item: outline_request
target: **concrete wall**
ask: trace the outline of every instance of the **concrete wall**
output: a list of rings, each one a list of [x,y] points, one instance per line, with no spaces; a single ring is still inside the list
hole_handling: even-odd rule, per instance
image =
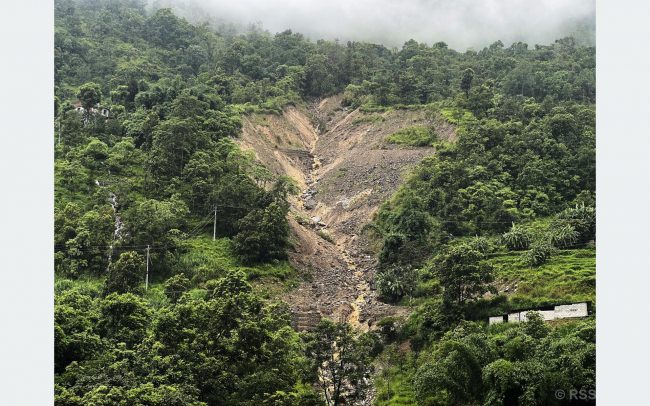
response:
[[[519,322],[520,320],[520,314],[521,313],[518,312],[514,313],[508,314],[507,319],[508,322]]]
[[[540,314],[545,321],[549,321],[558,318],[556,315],[555,310],[531,310],[529,311],[524,311],[520,312],[519,322],[520,320],[521,322],[528,321],[528,313],[530,313],[534,312]]]
[[[497,324],[505,322],[503,316],[495,316],[489,318],[489,324]]]
[[[545,321],[568,318],[588,317],[588,307],[586,302],[573,304],[555,306],[553,310],[528,310],[507,314],[507,322],[522,322],[527,321],[527,313],[532,311],[539,313]],[[489,324],[496,324],[502,322],[496,320],[502,320],[502,316],[489,317]]]
[[[585,317],[588,315],[587,303],[579,303],[575,304],[565,305],[556,306],[554,311],[555,311],[556,318],[562,318]]]
[[[538,311],[545,321],[553,320],[558,318],[555,310],[546,310],[542,311]]]

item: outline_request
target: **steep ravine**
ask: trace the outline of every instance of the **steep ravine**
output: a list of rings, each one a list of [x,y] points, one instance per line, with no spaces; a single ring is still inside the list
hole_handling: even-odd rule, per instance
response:
[[[355,328],[362,331],[367,330],[370,326],[366,323],[361,323],[361,310],[366,304],[365,299],[368,294],[370,289],[368,281],[364,277],[363,271],[357,269],[357,264],[356,259],[350,256],[347,250],[350,242],[340,238],[340,236],[335,234],[332,237],[335,242],[335,247],[339,254],[345,265],[345,269],[338,270],[352,280],[343,282],[345,287],[352,287],[356,297],[351,301],[345,300],[338,302],[341,306],[339,315],[338,316],[339,320],[345,319]],[[302,211],[303,213],[310,210],[306,205],[306,201],[315,200],[314,195],[318,192],[317,185],[320,178],[319,171],[322,166],[317,149],[320,139],[317,133],[315,139],[310,151],[312,158],[312,162],[310,170],[306,176],[306,184],[308,187],[301,195],[303,198]],[[326,232],[327,224],[323,223],[325,228],[319,224],[320,220],[320,216],[316,216],[309,217],[315,228],[320,228],[320,232]]]
[[[339,96],[322,100],[303,109],[289,107],[280,115],[256,115],[245,117],[242,136],[238,141],[241,147],[253,151],[259,161],[276,174],[292,176],[303,192],[291,201],[290,221],[294,250],[290,254],[290,261],[305,277],[305,281],[284,297],[298,318],[298,328],[310,328],[320,316],[348,322],[358,330],[365,331],[373,327],[378,320],[389,315],[406,314],[408,309],[383,303],[377,299],[372,283],[376,269],[376,255],[363,231],[380,205],[390,197],[401,183],[406,170],[426,156],[433,153],[433,148],[397,148],[384,142],[385,137],[405,127],[432,124],[422,111],[392,111],[381,114],[365,114],[357,110],[342,108]],[[453,128],[442,125],[437,133],[450,139],[454,136]]]

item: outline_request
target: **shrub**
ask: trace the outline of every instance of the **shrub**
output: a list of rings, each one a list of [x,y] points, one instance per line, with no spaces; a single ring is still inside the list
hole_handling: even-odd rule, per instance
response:
[[[377,290],[380,298],[388,302],[397,302],[403,297],[412,294],[416,286],[417,280],[417,274],[410,266],[393,266],[382,269],[378,272],[375,279]]]
[[[539,266],[543,264],[548,261],[551,257],[553,252],[553,248],[551,244],[546,240],[541,240],[533,243],[528,251],[524,255],[524,259],[526,263],[530,266]]]
[[[352,124],[355,125],[367,123],[373,123],[382,122],[385,120],[383,116],[379,114],[371,114],[367,115],[364,115],[356,118],[352,120]]]
[[[487,254],[492,251],[493,247],[489,240],[485,237],[481,236],[477,236],[473,238],[472,238],[470,242],[470,245],[475,249],[483,254]]]
[[[403,247],[406,242],[406,237],[402,234],[392,233],[387,235],[384,239],[383,245],[381,251],[379,255],[379,259],[381,263],[389,263],[396,262],[400,256],[399,254],[403,251]]]
[[[515,251],[519,251],[528,249],[530,245],[531,235],[529,231],[525,228],[519,225],[512,224],[511,230],[502,235],[502,240],[505,246],[510,250]]]
[[[165,283],[165,294],[169,299],[172,303],[176,303],[183,293],[189,290],[190,286],[190,282],[184,273],[180,273],[169,278]]]
[[[389,343],[393,342],[398,338],[398,334],[401,327],[400,325],[400,321],[398,318],[390,316],[391,317],[385,317],[378,321],[377,325],[378,331],[385,343]]]
[[[557,220],[572,226],[578,234],[578,242],[586,242],[595,239],[596,229],[596,214],[594,206],[588,206],[583,203],[572,208],[566,209],[557,216]]]
[[[424,146],[430,146],[437,138],[433,130],[429,128],[421,126],[413,126],[398,131],[390,136],[386,137],[385,142],[402,145],[421,147]]]
[[[551,230],[549,232],[549,239],[552,245],[557,248],[566,248],[570,247],[576,243],[579,239],[580,235],[571,224],[566,223],[561,225],[555,226],[551,226]]]
[[[327,241],[333,244],[336,243],[331,235],[331,234],[324,230],[319,230],[316,232],[318,236]]]

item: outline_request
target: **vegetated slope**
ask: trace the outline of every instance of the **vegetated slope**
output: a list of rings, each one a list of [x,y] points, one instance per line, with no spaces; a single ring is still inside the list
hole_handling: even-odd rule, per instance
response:
[[[345,320],[363,330],[368,330],[380,317],[403,312],[407,309],[378,302],[372,283],[377,259],[363,230],[379,207],[400,185],[405,171],[424,157],[435,152],[432,147],[402,147],[385,143],[386,137],[402,129],[414,126],[432,126],[440,137],[450,140],[456,139],[454,129],[444,121],[433,118],[423,110],[392,110],[382,113],[368,113],[342,106],[340,95],[311,103],[307,108],[287,107],[281,115],[252,115],[244,118],[242,135],[238,142],[242,148],[254,151],[258,160],[276,174],[290,176],[302,190],[300,196],[291,200],[292,206],[290,220],[295,249],[290,254],[291,263],[307,277],[306,281],[285,296],[295,312],[316,310],[323,316],[338,320]]]
[[[336,384],[345,391],[331,402],[352,404],[363,396],[357,385],[371,373],[371,361],[388,361],[375,378],[376,400],[406,404],[550,403],[547,388],[571,390],[595,389],[595,325],[591,319],[548,330],[543,322],[487,326],[486,316],[505,311],[593,297],[593,251],[587,247],[595,237],[595,49],[565,38],[548,45],[504,44],[499,41],[481,50],[458,53],[442,42],[429,45],[408,41],[399,51],[368,43],[311,42],[289,30],[274,35],[254,29],[243,36],[214,31],[207,25],[193,26],[166,9],[146,11],[142,1],[56,0],[55,43],[55,258],[57,285],[55,311],[56,404],[181,404],[185,405],[318,404]],[[312,305],[330,318],[344,318],[362,331],[371,323],[382,328],[370,334],[353,334],[347,324],[322,323],[313,334],[298,335],[290,326],[290,316],[265,279],[269,277],[285,287],[295,281],[293,268],[284,260],[288,248],[293,266],[312,278],[285,296],[295,311]],[[384,299],[412,306],[409,319],[386,318],[375,324],[375,318],[405,309],[377,303],[370,279]],[[303,193],[287,204],[286,185],[277,175],[293,176]],[[390,196],[412,164],[412,176],[374,216],[374,225],[363,228],[380,202]],[[301,108],[287,107],[342,92],[349,109],[340,108],[341,95]],[[242,153],[232,140],[253,151],[275,176]],[[374,246],[366,241],[372,234],[381,245],[381,265],[375,272]],[[486,262],[492,262],[498,295],[486,299],[491,278]],[[469,296],[452,294],[467,281],[462,272],[472,272]],[[328,362],[343,345],[351,344],[350,358]],[[108,107],[109,117],[77,111],[78,101],[86,111]],[[426,114],[435,107],[456,129]],[[434,137],[453,140],[457,128],[457,143],[437,143],[432,157]],[[148,290],[144,290],[145,263],[151,268]],[[538,234],[533,223],[549,222]]]

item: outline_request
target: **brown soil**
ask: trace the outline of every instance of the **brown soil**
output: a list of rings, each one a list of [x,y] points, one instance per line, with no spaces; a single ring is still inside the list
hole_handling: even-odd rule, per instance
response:
[[[312,103],[306,108],[287,107],[281,116],[271,115],[254,115],[245,117],[242,137],[237,141],[243,149],[252,150],[258,159],[273,173],[291,176],[302,190],[301,195],[291,199],[290,223],[294,248],[290,255],[290,262],[305,278],[305,282],[284,296],[294,312],[318,311],[321,315],[339,321],[347,321],[362,332],[370,329],[380,318],[390,315],[405,315],[408,309],[379,302],[372,285],[376,267],[376,254],[371,248],[372,244],[362,231],[382,203],[391,196],[404,179],[405,172],[424,157],[434,152],[432,148],[405,148],[386,144],[383,138],[401,129],[415,125],[435,125],[438,135],[452,141],[456,137],[453,127],[440,121],[431,122],[422,111],[395,110],[380,114],[365,114],[359,111],[340,107],[341,96],[337,96]]]

